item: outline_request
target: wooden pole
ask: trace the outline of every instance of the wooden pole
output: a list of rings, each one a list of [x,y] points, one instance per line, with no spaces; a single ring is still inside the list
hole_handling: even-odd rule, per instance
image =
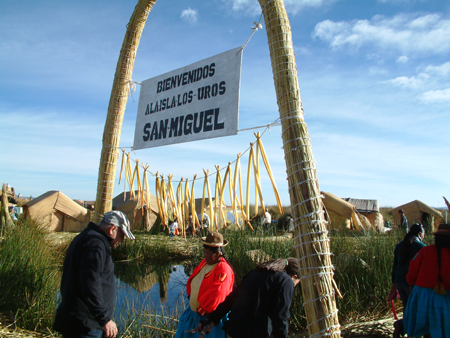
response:
[[[302,271],[301,282],[304,306],[306,314],[310,337],[330,336],[334,338],[340,337],[340,330],[335,299],[335,285],[333,277],[333,269],[330,257],[330,249],[317,175],[308,131],[304,120],[295,57],[289,20],[282,0],[259,0],[263,12],[267,33],[278,106],[282,127],[282,136],[284,149],[291,206],[295,224],[294,233],[294,247],[299,258]]]
[[[112,203],[117,164],[119,153],[119,148],[123,118],[127,102],[134,64],[138,47],[142,32],[149,14],[156,0],[139,0],[127,26],[126,34],[122,45],[114,79],[103,136],[103,142],[99,170],[97,189],[93,222],[98,224],[104,214],[112,209]]]

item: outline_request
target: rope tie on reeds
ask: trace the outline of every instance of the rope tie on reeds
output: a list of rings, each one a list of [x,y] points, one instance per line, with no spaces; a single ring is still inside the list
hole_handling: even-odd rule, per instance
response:
[[[324,212],[323,210],[319,210],[321,211],[312,212],[308,214],[306,214],[300,217],[301,218],[305,218],[315,216],[313,215],[323,214]]]
[[[288,174],[288,177],[292,176],[292,175],[302,171],[309,170],[317,170],[317,168],[315,167],[310,167],[306,168],[301,168],[297,170],[290,173],[288,173],[288,170],[286,171]]]
[[[123,147],[107,144],[102,145],[106,148],[115,148],[120,149]],[[119,154],[117,153],[113,153],[109,152],[107,153],[115,156],[119,156]]]
[[[299,137],[297,138],[291,139],[286,141],[286,142],[283,143],[283,146],[291,142],[294,142],[302,140],[310,140],[310,137]]]
[[[306,302],[302,303],[303,307],[307,304],[323,299],[331,296],[335,294],[335,292],[333,289],[331,292],[317,298],[312,300],[310,300]]]
[[[328,242],[331,240],[328,238],[324,238],[326,239],[319,239],[311,241],[305,242],[300,242],[300,243],[293,246],[293,248],[296,248],[301,246],[310,244],[320,242]],[[315,267],[313,268],[317,268],[319,267]]]
[[[294,108],[288,110],[282,115],[281,115],[279,119],[281,123],[292,119],[301,119],[303,122],[304,118],[304,114],[302,108],[299,113],[299,107],[292,107]],[[289,101],[282,105],[283,107],[286,105],[292,105],[292,103],[293,102]]]
[[[278,74],[284,72],[288,72],[297,73],[297,69],[295,68],[283,68],[278,71],[272,74],[275,76],[273,77],[279,80],[285,77],[287,77],[291,78],[292,76],[292,74],[287,74],[280,76],[278,76]],[[289,65],[296,65],[295,61],[286,61],[285,64]],[[294,77],[296,77],[295,75]]]
[[[281,35],[288,35],[286,36],[291,37],[291,34],[287,32],[280,32],[280,33],[272,35],[268,40],[269,44],[272,39]],[[292,39],[283,39],[286,41],[292,42]]]
[[[332,271],[324,271],[326,272],[321,272],[313,274],[300,277],[300,281],[303,281],[301,280],[309,278],[313,277],[318,276],[322,277],[326,275],[334,275],[334,272]]]
[[[338,310],[335,310],[335,311],[331,313],[326,316],[322,317],[311,323],[306,326],[306,329],[322,320],[326,319],[336,314],[337,314]],[[330,328],[328,327],[319,332],[315,334],[316,335],[320,333],[325,332]],[[310,335],[310,337],[313,336],[313,335]]]
[[[316,333],[309,336],[309,337],[313,337],[330,336],[335,334],[339,334],[342,332],[339,330],[328,333],[324,333],[330,329],[334,329],[335,328],[339,329],[340,327],[340,325],[332,325]],[[333,313],[332,313],[333,315],[337,313],[338,312],[337,310]],[[323,318],[325,318],[324,316]]]
[[[296,204],[295,204],[293,208],[299,207],[300,206],[309,201],[321,198],[325,198],[324,197],[323,195],[319,195],[319,196],[308,198],[310,199],[306,199]],[[302,169],[305,170],[307,170],[307,168]]]
[[[319,180],[317,179],[307,179],[301,182],[297,183],[296,183],[289,187],[289,189],[295,187],[295,186],[299,186],[309,182],[316,182]],[[302,218],[301,216],[300,218]]]
[[[285,105],[300,105],[300,108],[302,108],[301,103],[297,102],[288,101],[284,103],[283,104],[279,103],[279,110],[283,110],[281,109],[284,108]],[[288,116],[291,111],[296,113],[297,112],[299,107],[295,107],[285,112],[281,115],[280,116],[280,120],[284,118],[286,114]],[[297,91],[295,90],[296,91],[292,91],[289,93],[284,94],[284,96],[290,95],[292,93]],[[303,118],[304,114],[302,111],[302,116]]]
[[[104,163],[111,165],[116,165],[113,163],[104,161]]]
[[[334,271],[335,267],[333,265],[329,265],[329,266],[312,267],[306,267],[297,269],[300,270],[305,270],[322,269],[333,269]]]
[[[285,153],[286,155],[293,151],[299,150],[300,148],[307,147],[311,147],[311,146],[310,142],[309,144],[302,144],[298,146],[293,148],[286,153]]]
[[[309,255],[303,256],[298,259],[299,261],[315,256],[321,256],[319,255],[326,256],[332,256],[333,254],[329,252],[317,252],[319,253],[314,253]]]
[[[324,231],[312,232],[301,234],[293,238],[293,240],[297,239],[304,236],[314,235],[321,234],[328,234],[328,231],[326,230]],[[311,221],[306,221],[308,222],[305,222],[297,224],[297,226],[301,224],[306,224],[311,223]],[[312,222],[320,222],[320,220],[313,220]]]
[[[289,128],[293,128],[291,127],[298,125],[298,124],[305,125],[306,127],[306,122],[302,119],[301,121],[297,121],[293,123],[292,123],[282,131],[282,137],[284,136],[285,132],[287,132]],[[286,117],[285,119],[289,119],[298,118],[298,116],[294,116],[290,117]]]
[[[279,121],[278,123],[278,120],[275,121],[269,124],[260,126],[247,128],[243,129],[239,129],[238,132],[244,131],[257,129],[266,128],[269,130],[269,135],[270,133],[270,128],[273,126],[279,126],[281,125]]]
[[[298,164],[308,163],[312,162],[315,163],[315,160],[313,159],[307,159],[309,160],[304,160],[300,162],[298,162],[294,164],[287,168],[286,172],[287,172],[294,167],[300,165]]]

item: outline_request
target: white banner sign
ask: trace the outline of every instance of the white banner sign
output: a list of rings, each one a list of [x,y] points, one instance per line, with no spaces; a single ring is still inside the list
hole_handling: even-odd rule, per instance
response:
[[[234,49],[142,82],[139,100],[133,149],[141,149],[204,139],[233,135],[237,135],[241,63],[242,59],[242,46]]]

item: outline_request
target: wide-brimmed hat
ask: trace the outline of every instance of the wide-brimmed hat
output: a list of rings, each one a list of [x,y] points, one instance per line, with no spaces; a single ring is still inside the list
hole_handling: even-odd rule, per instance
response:
[[[128,238],[134,240],[135,238],[130,229],[130,223],[125,214],[120,211],[115,210],[105,213],[102,219],[102,222],[109,224],[115,225],[121,229]]]
[[[450,236],[450,224],[447,224],[443,223],[438,226],[438,230],[432,235],[446,235]]]
[[[218,232],[211,232],[213,233],[209,233],[206,237],[202,237],[201,242],[205,245],[213,247],[223,247],[227,245],[228,243],[228,241],[223,239],[223,235]]]

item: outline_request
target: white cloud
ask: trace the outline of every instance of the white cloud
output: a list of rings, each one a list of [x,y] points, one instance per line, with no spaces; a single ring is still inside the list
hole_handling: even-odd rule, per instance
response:
[[[420,100],[421,100],[426,103],[450,103],[450,88],[446,88],[448,89],[440,90],[436,90],[428,91],[423,94],[420,96]]]
[[[450,73],[450,62],[447,62],[439,66],[434,66],[430,65],[425,68],[425,71],[428,73],[434,74],[440,77],[447,77]]]
[[[180,18],[192,24],[196,23],[198,18],[198,11],[195,9],[191,9],[189,6],[188,9],[183,10],[180,16]]]
[[[398,63],[404,63],[408,62],[408,57],[406,56],[401,56],[395,61]]]
[[[422,87],[426,82],[429,78],[429,75],[425,73],[421,73],[416,76],[408,77],[404,76],[398,77],[397,78],[385,81],[384,83],[388,83],[399,87],[413,89],[418,89]]]
[[[405,54],[411,53],[428,54],[438,54],[450,51],[450,41],[447,36],[450,36],[450,20],[442,18],[439,14],[428,14],[424,15],[414,14],[400,14],[393,17],[387,17],[379,15],[374,16],[371,20],[356,20],[349,22],[336,22],[329,20],[324,20],[316,25],[313,34],[313,38],[318,38],[328,43],[335,50],[350,46],[357,49],[363,46],[369,46],[381,52],[386,53],[386,51],[399,51]]]
[[[297,14],[301,9],[308,8],[316,8],[331,5],[340,0],[284,0],[285,7],[287,12],[291,14]],[[221,0],[227,5],[231,6],[232,10],[237,11],[243,11],[254,14],[261,12],[261,8],[257,1],[251,0]]]

